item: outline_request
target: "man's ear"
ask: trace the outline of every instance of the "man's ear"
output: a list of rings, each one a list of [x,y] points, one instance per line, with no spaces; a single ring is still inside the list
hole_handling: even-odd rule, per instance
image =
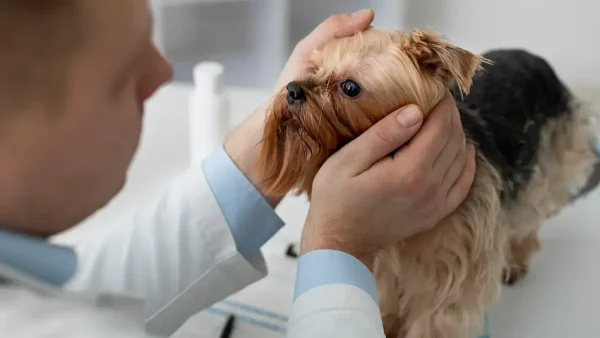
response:
[[[416,29],[408,34],[402,36],[400,43],[401,47],[412,59],[415,64],[420,68],[421,72],[440,78],[448,84],[455,79],[462,92],[468,94],[472,83],[472,78],[477,70],[481,70],[481,63],[491,63],[489,61],[480,56],[446,42],[443,36],[436,32]]]

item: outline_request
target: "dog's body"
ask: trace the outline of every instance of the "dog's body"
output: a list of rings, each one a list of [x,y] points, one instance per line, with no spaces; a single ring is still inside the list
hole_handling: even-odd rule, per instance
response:
[[[450,86],[460,112],[466,137],[477,146],[479,170],[470,195],[460,208],[433,231],[419,235],[405,243],[381,253],[377,270],[381,290],[395,290],[401,303],[383,294],[380,301],[388,335],[395,338],[408,337],[467,337],[467,322],[478,322],[481,312],[473,311],[492,303],[498,295],[501,280],[508,284],[514,283],[525,274],[531,257],[540,247],[537,232],[542,222],[557,212],[580,193],[597,161],[592,147],[593,115],[582,106],[563,84],[545,60],[521,50],[498,50],[482,55],[492,63],[484,65],[484,70],[475,74],[470,94],[465,97],[456,83]],[[419,289],[416,283],[429,280],[417,295],[405,295],[403,290],[393,287],[392,283],[412,285],[411,289]],[[432,315],[411,319],[410,314],[420,316],[435,308]],[[435,266],[435,270],[425,270],[425,266]],[[431,289],[439,289],[439,293],[431,293]],[[462,322],[465,326],[455,325]]]
[[[493,64],[484,64],[484,70],[475,74],[469,95],[462,99],[462,94],[457,86],[453,85],[451,89],[460,111],[464,129],[470,139],[478,145],[480,153],[486,157],[499,172],[503,183],[503,200],[517,199],[519,193],[530,180],[536,166],[540,160],[539,156],[541,135],[552,120],[569,119],[574,116],[574,97],[557,77],[546,61],[525,51],[519,50],[498,50],[482,55]]]
[[[524,274],[532,254],[539,249],[537,231],[544,220],[553,215],[580,193],[598,160],[593,151],[594,116],[582,106],[562,83],[544,60],[521,50],[500,50],[484,54],[485,59],[443,42],[434,34],[416,31],[408,35],[372,30],[361,36],[347,39],[327,47],[315,57],[315,71],[294,85],[296,93],[302,88],[302,102],[297,102],[284,92],[272,103],[267,121],[260,165],[268,189],[279,193],[291,188],[310,194],[312,181],[318,169],[329,156],[395,108],[410,103],[417,103],[425,113],[432,109],[450,86],[457,102],[467,139],[477,146],[477,172],[470,194],[457,210],[444,219],[432,230],[419,234],[380,252],[376,259],[375,272],[386,334],[391,338],[464,338],[478,329],[484,309],[498,298],[502,279],[511,284]],[[362,96],[345,91],[344,79],[351,79],[363,88]],[[481,60],[489,60],[479,72]]]
[[[513,242],[513,254],[522,257],[512,257],[512,271],[507,271],[505,282],[511,285],[526,271],[528,256],[538,249],[536,232],[538,223],[557,212],[568,202],[580,196],[597,161],[592,146],[595,117],[569,90],[561,81],[552,68],[544,59],[523,50],[493,50],[482,56],[493,64],[484,65],[484,71],[475,74],[470,95],[464,97],[455,83],[451,88],[459,109],[465,132],[468,138],[477,145],[479,153],[484,156],[498,172],[501,181],[500,200],[502,209],[506,212]],[[534,222],[532,230],[526,223]],[[525,239],[518,248],[517,241]],[[536,210],[532,215],[530,211],[520,209]],[[530,213],[529,218],[522,213]]]

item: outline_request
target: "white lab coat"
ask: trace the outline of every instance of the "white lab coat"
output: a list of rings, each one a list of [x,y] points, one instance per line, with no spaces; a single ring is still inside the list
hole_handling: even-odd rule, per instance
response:
[[[55,289],[23,275],[7,266],[0,266],[0,275],[9,283],[0,283],[0,337],[32,338],[37,337],[65,338],[74,337],[162,337],[171,335],[192,315],[257,281],[266,275],[265,262],[260,254],[249,262],[239,254],[224,217],[207,183],[201,168],[195,168],[176,180],[152,203],[126,219],[112,231],[100,237],[87,238],[76,247],[78,258],[78,272],[64,289]],[[305,293],[297,299],[292,310],[287,336],[300,338],[383,337],[379,308],[367,293],[356,287],[341,284],[318,287]]]

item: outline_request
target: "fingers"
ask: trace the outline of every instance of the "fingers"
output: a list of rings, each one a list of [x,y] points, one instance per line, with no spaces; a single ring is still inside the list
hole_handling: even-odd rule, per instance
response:
[[[353,35],[368,28],[374,19],[374,10],[366,9],[350,14],[344,14],[334,15],[325,20],[318,26],[307,36],[298,43],[283,70],[273,90],[277,93],[288,83],[304,73],[310,67],[309,60],[314,52],[333,39]]]
[[[451,134],[444,147],[435,160],[432,166],[433,168],[433,173],[442,176],[448,173],[448,171],[452,163],[462,154],[464,160],[464,152],[466,148],[466,141],[459,113],[456,111],[452,111],[451,117]]]
[[[467,160],[467,152],[471,151],[469,148],[474,146],[470,144],[468,145],[465,144],[456,154],[456,155],[452,162],[445,168],[445,172],[442,173],[443,177],[441,183],[442,191],[448,192],[453,185],[460,176],[466,166]]]
[[[458,114],[455,102],[452,96],[448,93],[436,107],[431,112],[424,123],[420,131],[411,142],[410,146],[406,150],[405,154],[424,162],[420,164],[427,168],[431,168],[436,159],[440,156],[441,152],[452,135],[452,118],[453,114]]]
[[[370,9],[364,9],[351,14],[340,14],[331,16],[316,27],[316,28],[302,41],[312,49],[316,49],[320,48],[326,43],[336,38],[344,37],[353,35],[368,28],[374,19],[374,12]]]
[[[475,147],[469,146],[467,153],[467,160],[464,169],[458,178],[454,183],[450,189],[447,196],[446,210],[447,214],[453,212],[464,200],[467,196],[474,180],[476,169],[476,164]]]
[[[373,126],[360,136],[348,144],[335,154],[337,163],[349,170],[351,176],[359,175],[381,159],[389,155],[410,140],[420,128],[424,117],[416,105],[411,105],[405,107],[394,113],[390,114]]]

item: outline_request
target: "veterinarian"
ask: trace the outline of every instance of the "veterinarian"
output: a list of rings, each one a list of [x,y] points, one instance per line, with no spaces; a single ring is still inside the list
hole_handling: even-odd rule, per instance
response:
[[[273,210],[283,196],[264,196],[256,189],[253,168],[264,112],[259,110],[230,134],[225,144],[203,163],[175,180],[155,201],[122,219],[114,231],[82,241],[74,248],[55,246],[46,239],[71,227],[105,205],[122,188],[140,137],[144,102],[172,76],[170,67],[151,42],[152,23],[147,0],[4,0],[0,4],[0,214],[0,337],[134,337],[169,336],[193,314],[264,277],[267,272],[259,248],[284,225]],[[418,109],[411,105],[394,112],[328,160],[316,178],[311,209],[304,230],[294,306],[289,326],[288,337],[383,337],[372,272],[376,250],[430,227],[458,206],[469,191],[475,168],[473,150],[466,146],[454,101],[447,97],[424,122]],[[297,45],[280,77],[276,90],[307,70],[308,54],[326,42],[367,28],[374,18],[372,10],[330,17]]]

